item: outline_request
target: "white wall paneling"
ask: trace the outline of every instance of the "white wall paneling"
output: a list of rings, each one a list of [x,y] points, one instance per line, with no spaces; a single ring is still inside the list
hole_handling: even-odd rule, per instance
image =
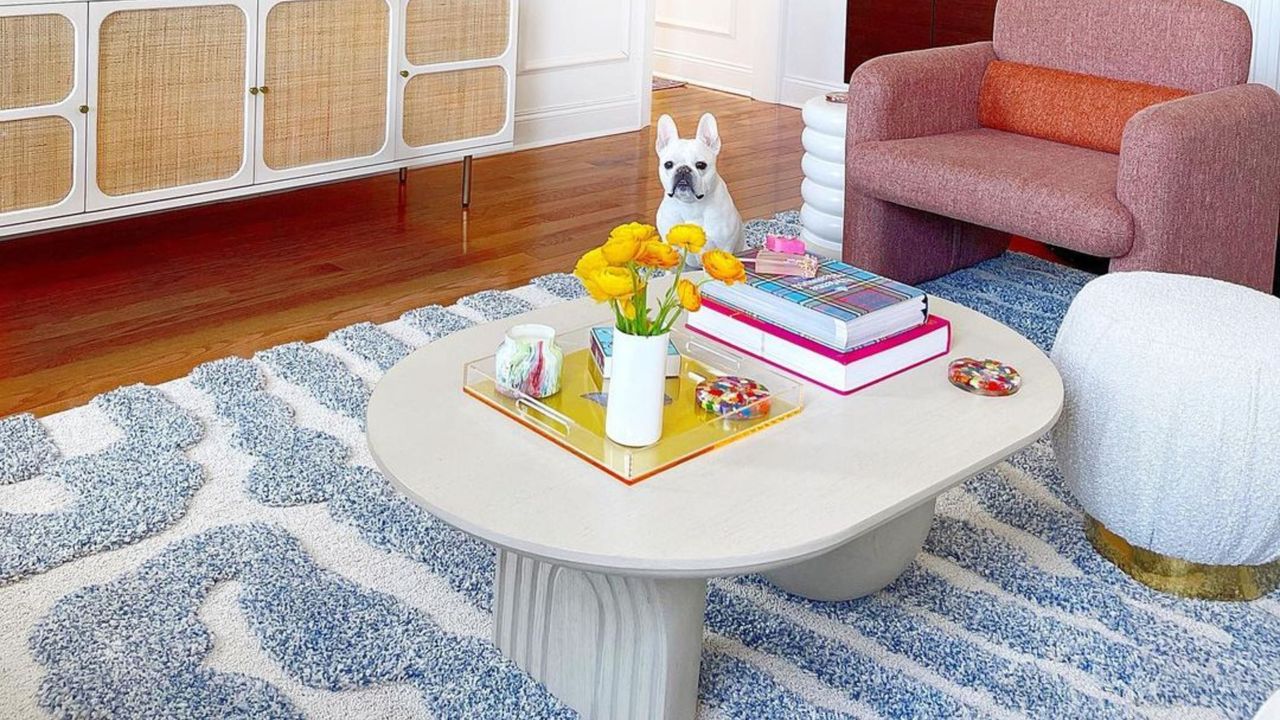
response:
[[[846,18],[846,0],[785,0],[782,16],[783,40],[778,102],[798,107],[814,96],[837,90],[847,89],[847,78],[843,77]]]
[[[698,2],[683,0],[657,0],[655,11],[654,54],[654,72],[659,75],[766,101],[776,101],[778,84],[778,53],[783,37],[781,19],[782,0],[705,0]]]
[[[651,48],[654,0],[521,0],[516,90],[515,143],[518,148],[534,147],[640,129],[649,125]]]

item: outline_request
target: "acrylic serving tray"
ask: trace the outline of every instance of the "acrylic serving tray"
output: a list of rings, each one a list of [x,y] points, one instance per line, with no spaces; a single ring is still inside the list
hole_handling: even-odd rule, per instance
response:
[[[627,484],[634,484],[680,463],[757,432],[797,414],[803,406],[803,386],[755,360],[741,356],[712,341],[677,330],[671,336],[682,357],[680,375],[666,380],[666,394],[669,399],[664,411],[663,437],[654,445],[633,449],[609,441],[604,433],[607,380],[602,379],[589,353],[590,326],[556,336],[565,358],[560,393],[540,400],[506,389],[499,392],[493,355],[466,364],[463,391]],[[766,416],[751,420],[738,420],[704,411],[694,403],[694,390],[699,381],[725,375],[743,376],[756,380],[769,388],[771,408]]]

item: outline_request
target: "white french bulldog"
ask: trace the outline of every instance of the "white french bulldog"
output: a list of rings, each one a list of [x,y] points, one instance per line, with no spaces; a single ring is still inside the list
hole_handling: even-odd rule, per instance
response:
[[[665,113],[658,121],[656,147],[659,160],[659,175],[665,194],[657,214],[657,227],[664,237],[673,226],[684,223],[699,224],[707,234],[707,249],[718,248],[734,253],[741,251],[744,245],[743,222],[726,185],[717,172],[716,161],[722,145],[714,115],[702,114],[695,139],[681,139],[675,121]],[[700,266],[700,260],[690,256],[690,264]]]

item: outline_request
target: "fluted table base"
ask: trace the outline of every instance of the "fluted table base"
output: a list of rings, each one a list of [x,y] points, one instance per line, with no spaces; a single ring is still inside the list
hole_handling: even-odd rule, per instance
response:
[[[696,712],[706,586],[706,579],[658,579],[587,572],[498,549],[494,618],[495,643],[501,651],[585,719],[692,719]]]

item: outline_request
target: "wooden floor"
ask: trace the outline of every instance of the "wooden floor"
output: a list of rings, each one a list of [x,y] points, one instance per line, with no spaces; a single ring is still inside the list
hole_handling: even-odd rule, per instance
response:
[[[130,382],[158,383],[181,376],[202,362],[233,354],[243,355],[291,340],[318,340],[334,329],[363,320],[387,321],[412,308],[451,301],[481,289],[519,286],[538,274],[569,270],[579,253],[602,240],[613,225],[634,219],[653,220],[660,197],[651,130],[476,160],[473,205],[468,215],[459,210],[459,165],[414,170],[403,188],[393,174],[0,242],[0,417],[23,410],[42,415],[84,403],[96,394]],[[695,88],[656,92],[653,111],[671,113],[689,135],[702,111],[716,113],[725,141],[720,166],[746,219],[800,206],[800,111]]]

